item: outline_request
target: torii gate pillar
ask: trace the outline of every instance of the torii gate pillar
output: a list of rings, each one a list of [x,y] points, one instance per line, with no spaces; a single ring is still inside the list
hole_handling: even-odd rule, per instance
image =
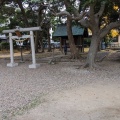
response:
[[[30,38],[31,42],[31,46],[32,54],[32,64],[28,66],[30,67],[28,68],[36,68],[40,66],[39,64],[36,64],[35,53],[35,46],[34,42],[33,31],[30,31],[31,40]]]
[[[26,38],[30,38],[31,43],[32,57],[32,64],[28,66],[30,67],[28,68],[36,68],[40,66],[40,64],[36,64],[35,52],[35,48],[34,39],[33,31],[35,31],[39,30],[40,32],[41,28],[42,27],[32,27],[30,28],[20,28],[9,30],[3,30],[3,33],[9,33],[9,37],[10,47],[10,63],[7,64],[8,67],[11,67],[18,66],[18,63],[15,63],[14,60],[13,43],[13,39]],[[16,32],[14,31],[18,31],[22,32],[26,31],[30,31],[30,35],[24,35],[21,37],[16,36],[12,36],[12,33]]]
[[[8,67],[11,67],[18,66],[18,63],[15,63],[14,60],[13,45],[12,34],[13,33],[9,33],[9,37],[10,47],[10,63],[7,64]]]

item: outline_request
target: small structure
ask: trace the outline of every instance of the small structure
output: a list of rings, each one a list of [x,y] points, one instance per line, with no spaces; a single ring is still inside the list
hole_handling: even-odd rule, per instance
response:
[[[119,47],[120,49],[120,35],[116,36],[118,37],[113,38],[110,44],[110,46],[111,48],[115,48]]]
[[[118,41],[118,46],[120,46],[120,35],[118,35],[118,40],[117,43]]]
[[[7,30],[3,30],[3,33],[9,33],[9,37],[10,47],[10,56],[11,60],[10,63],[7,64],[8,67],[11,67],[18,66],[18,63],[15,63],[14,60],[13,45],[13,40],[18,39],[20,41],[22,39],[30,38],[31,45],[32,55],[32,64],[28,66],[30,67],[28,68],[35,68],[39,67],[39,64],[36,64],[35,53],[34,37],[33,31],[41,30],[41,27],[37,27],[25,28],[21,28],[17,27],[16,29]],[[26,31],[30,31],[30,35],[20,35],[20,32],[25,32]],[[15,33],[16,31],[17,36],[13,36],[12,33]]]
[[[84,37],[88,37],[88,30],[85,28],[80,27],[82,26],[77,25],[73,25],[72,27],[72,31],[74,39],[75,45],[77,46],[78,50],[81,50],[79,51],[84,52]],[[59,25],[58,25],[53,35],[53,37],[59,37],[60,39],[60,43],[61,43],[60,47],[63,48],[66,43],[68,48],[69,46],[69,44],[68,37],[66,24],[61,24]]]

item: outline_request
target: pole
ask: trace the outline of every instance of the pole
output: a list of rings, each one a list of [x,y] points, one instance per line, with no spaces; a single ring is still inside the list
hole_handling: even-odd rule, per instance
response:
[[[31,44],[32,56],[32,64],[28,66],[30,67],[28,68],[36,68],[40,66],[39,64],[36,64],[35,54],[35,50],[34,39],[33,31],[30,31]]]
[[[22,48],[22,42],[20,40],[20,46],[21,58],[21,62],[25,62],[23,60]]]
[[[12,33],[9,33],[9,37],[10,47],[10,63],[7,64],[7,66],[11,67],[18,66],[18,63],[14,63],[14,59],[13,46]]]
[[[32,54],[32,60],[33,64],[36,64],[35,53],[35,48],[33,35],[33,31],[30,31],[31,40],[31,44]]]
[[[10,40],[9,38],[10,42],[10,51],[11,63],[14,63],[13,52],[13,40],[11,39],[12,35],[12,33],[9,33],[9,36]]]

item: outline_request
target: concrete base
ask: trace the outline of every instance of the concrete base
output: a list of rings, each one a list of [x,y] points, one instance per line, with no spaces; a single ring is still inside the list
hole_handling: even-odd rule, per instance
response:
[[[18,66],[18,63],[8,63],[7,66],[9,67],[13,67]]]
[[[40,67],[40,64],[33,64],[29,65],[29,68],[36,68]]]

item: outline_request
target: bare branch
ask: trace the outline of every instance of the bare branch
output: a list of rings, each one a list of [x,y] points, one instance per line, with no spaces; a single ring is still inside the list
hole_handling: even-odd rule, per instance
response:
[[[86,16],[87,13],[85,12],[83,12],[76,17],[72,17],[73,20],[80,20],[85,16]]]
[[[101,5],[101,7],[98,13],[94,15],[100,18],[101,17],[103,13],[105,8],[106,2],[102,2]]]
[[[84,18],[80,20],[79,23],[83,26],[87,28],[91,28],[90,22],[86,19]]]
[[[120,27],[120,21],[116,21],[118,22],[113,22],[111,23],[106,27],[100,30],[100,36],[102,39],[105,35],[109,34],[108,33],[111,29]]]
[[[56,12],[52,13],[54,16],[61,16],[65,15],[71,19],[72,20],[81,20],[86,14],[87,13],[83,12],[80,14],[78,14],[80,15],[76,17],[71,15],[70,13],[66,11],[61,11],[63,12],[55,13]]]
[[[54,16],[64,16],[62,15],[66,16],[65,15],[68,17],[70,18],[68,19],[75,20],[80,20],[85,16],[86,16],[87,13],[85,11],[80,13],[78,12],[76,8],[73,7],[71,6],[73,5],[71,5],[69,0],[65,0],[65,4],[67,8],[69,5],[72,7],[72,10],[74,14],[75,15],[71,15],[70,12],[66,11],[64,11],[57,13],[53,10],[55,9],[53,9],[48,5],[49,10],[51,11]]]
[[[71,18],[72,18],[72,17],[69,12],[65,11],[61,11],[63,12],[55,13],[55,16],[61,16],[65,15]]]
[[[65,5],[67,8],[70,7],[72,8],[72,12],[73,12],[75,16],[79,16],[79,13],[77,9],[71,5],[70,1],[68,0],[64,0]]]
[[[93,18],[94,14],[94,8],[95,4],[90,4],[90,8],[89,15],[90,19],[93,19],[94,17]]]

